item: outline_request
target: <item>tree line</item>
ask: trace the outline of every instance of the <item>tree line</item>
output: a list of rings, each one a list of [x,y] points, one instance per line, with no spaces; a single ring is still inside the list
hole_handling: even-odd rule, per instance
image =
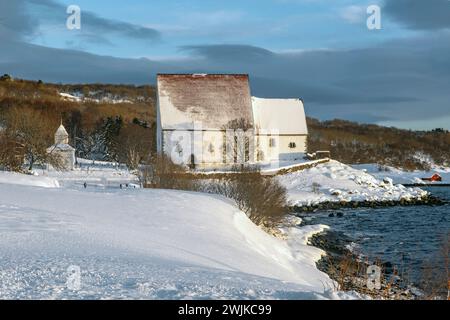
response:
[[[446,130],[439,128],[429,131],[416,131],[380,126],[372,124],[363,124],[342,120],[320,121],[316,119],[307,118],[309,133],[308,141],[308,151],[313,152],[319,150],[329,150],[333,159],[350,164],[373,163],[392,166],[409,170],[429,170],[431,161],[438,165],[450,166],[450,133]]]
[[[76,150],[76,157],[97,160],[126,163],[130,169],[136,169],[140,163],[148,163],[154,155],[155,148],[155,120],[153,87],[144,86],[140,87],[113,85],[69,85],[45,84],[41,81],[14,80],[4,75],[0,81],[0,167],[9,170],[19,171],[24,169],[23,162],[27,162],[27,168],[31,170],[36,165],[43,165],[49,163],[57,169],[59,160],[45,151],[53,142],[53,136],[61,121],[69,133],[69,142]],[[60,96],[60,92],[75,94],[90,98],[77,101],[67,101]],[[102,99],[102,95],[108,99]],[[119,99],[117,103],[114,99]]]
[[[53,135],[61,120],[70,135],[70,144],[77,149],[76,156],[88,159],[110,161],[126,163],[131,168],[135,168],[140,164],[149,164],[155,157],[156,145],[156,91],[154,86],[141,86],[98,84],[49,84],[38,81],[17,80],[5,75],[0,78],[0,167],[18,170],[24,159],[36,164],[54,160],[47,157],[44,149],[53,143]],[[308,152],[312,153],[318,150],[329,150],[334,159],[348,164],[373,163],[398,167],[410,170],[418,169],[429,170],[430,160],[439,165],[450,165],[450,133],[446,130],[438,128],[430,131],[414,131],[353,122],[342,120],[320,121],[316,119],[308,118]],[[60,93],[68,93],[81,98],[76,101],[61,98]],[[22,128],[18,127],[20,117],[23,117]]]

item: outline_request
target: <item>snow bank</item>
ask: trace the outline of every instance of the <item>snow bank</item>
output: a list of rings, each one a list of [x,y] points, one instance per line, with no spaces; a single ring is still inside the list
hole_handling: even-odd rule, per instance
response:
[[[324,253],[319,249],[306,245],[307,237],[321,230],[323,226],[289,229],[289,241],[273,238],[257,227],[230,201],[221,197],[199,193],[163,190],[111,190],[44,189],[26,186],[0,184],[0,298],[91,298],[212,299],[228,298],[235,299],[316,299],[348,297],[324,290],[333,286],[329,277],[315,268],[315,261]],[[71,264],[81,269],[81,288],[76,292],[66,287],[67,269]]]
[[[318,165],[309,169],[288,174],[278,177],[279,181],[288,189],[288,198],[291,205],[313,205],[318,203],[331,201],[338,202],[343,201],[347,202],[354,201],[398,201],[402,199],[406,199],[421,198],[428,193],[418,188],[406,188],[401,185],[394,185],[390,179],[379,180],[372,175],[363,170],[359,170],[333,160],[327,163]]]
[[[58,188],[59,186],[57,179],[49,177],[36,176],[17,173],[0,171],[0,184],[8,184],[19,185],[34,186],[48,188]]]

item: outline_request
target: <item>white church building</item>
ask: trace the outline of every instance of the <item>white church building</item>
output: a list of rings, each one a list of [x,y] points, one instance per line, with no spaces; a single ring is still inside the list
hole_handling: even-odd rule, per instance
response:
[[[69,145],[69,135],[64,127],[61,122],[61,124],[55,133],[54,138],[54,144],[48,148],[47,147],[47,152],[53,154],[57,154],[60,158],[62,162],[62,165],[65,170],[73,170],[75,163],[75,148]]]
[[[238,163],[270,163],[276,161],[293,161],[302,159],[306,153],[306,141],[308,133],[303,103],[301,99],[264,99],[251,96],[248,75],[240,74],[157,74],[157,150],[160,154],[165,153],[175,162],[203,168],[221,168]]]

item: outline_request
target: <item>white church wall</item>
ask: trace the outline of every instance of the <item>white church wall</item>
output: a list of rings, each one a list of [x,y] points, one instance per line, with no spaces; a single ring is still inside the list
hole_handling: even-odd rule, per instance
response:
[[[259,161],[264,162],[268,162],[282,160],[299,160],[303,158],[306,153],[306,144],[307,136],[299,135],[260,135],[256,137],[257,141],[258,149],[260,153]]]
[[[188,165],[192,163],[192,154],[194,157],[195,165],[199,167],[208,168],[223,168],[233,166],[235,163],[254,162],[254,153],[253,132],[237,132],[232,130],[224,131],[219,130],[213,131],[199,131],[177,130],[166,130],[162,132],[162,140],[164,153],[170,157],[175,163]]]
[[[215,165],[223,163],[224,145],[224,137],[223,132],[212,131],[205,131],[202,135],[202,142],[203,156],[202,163],[207,165],[210,164]]]
[[[300,160],[305,156],[306,152],[307,140],[307,136],[302,135],[288,136],[282,135],[279,139],[279,156],[280,160]]]
[[[157,115],[156,119],[157,127],[156,133],[157,145],[157,151],[160,155],[162,153],[163,147],[162,143],[163,145],[162,128],[161,118],[160,103],[160,99],[158,98],[156,102],[156,111]]]
[[[168,130],[162,132],[163,151],[168,156],[177,164],[184,164],[188,165],[192,163],[192,154],[196,166],[217,166],[223,163],[223,131],[206,131]]]
[[[66,169],[68,170],[72,170],[74,169],[75,161],[75,151],[66,151],[63,153],[66,161],[65,160],[66,165]]]

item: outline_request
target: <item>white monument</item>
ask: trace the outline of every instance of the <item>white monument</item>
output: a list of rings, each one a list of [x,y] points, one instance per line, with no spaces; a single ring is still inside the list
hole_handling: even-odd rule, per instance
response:
[[[62,162],[62,165],[65,170],[73,170],[75,162],[75,148],[74,148],[68,144],[69,140],[69,136],[65,128],[61,123],[55,134],[55,143],[51,147],[47,148],[47,152],[53,154],[58,154]]]

